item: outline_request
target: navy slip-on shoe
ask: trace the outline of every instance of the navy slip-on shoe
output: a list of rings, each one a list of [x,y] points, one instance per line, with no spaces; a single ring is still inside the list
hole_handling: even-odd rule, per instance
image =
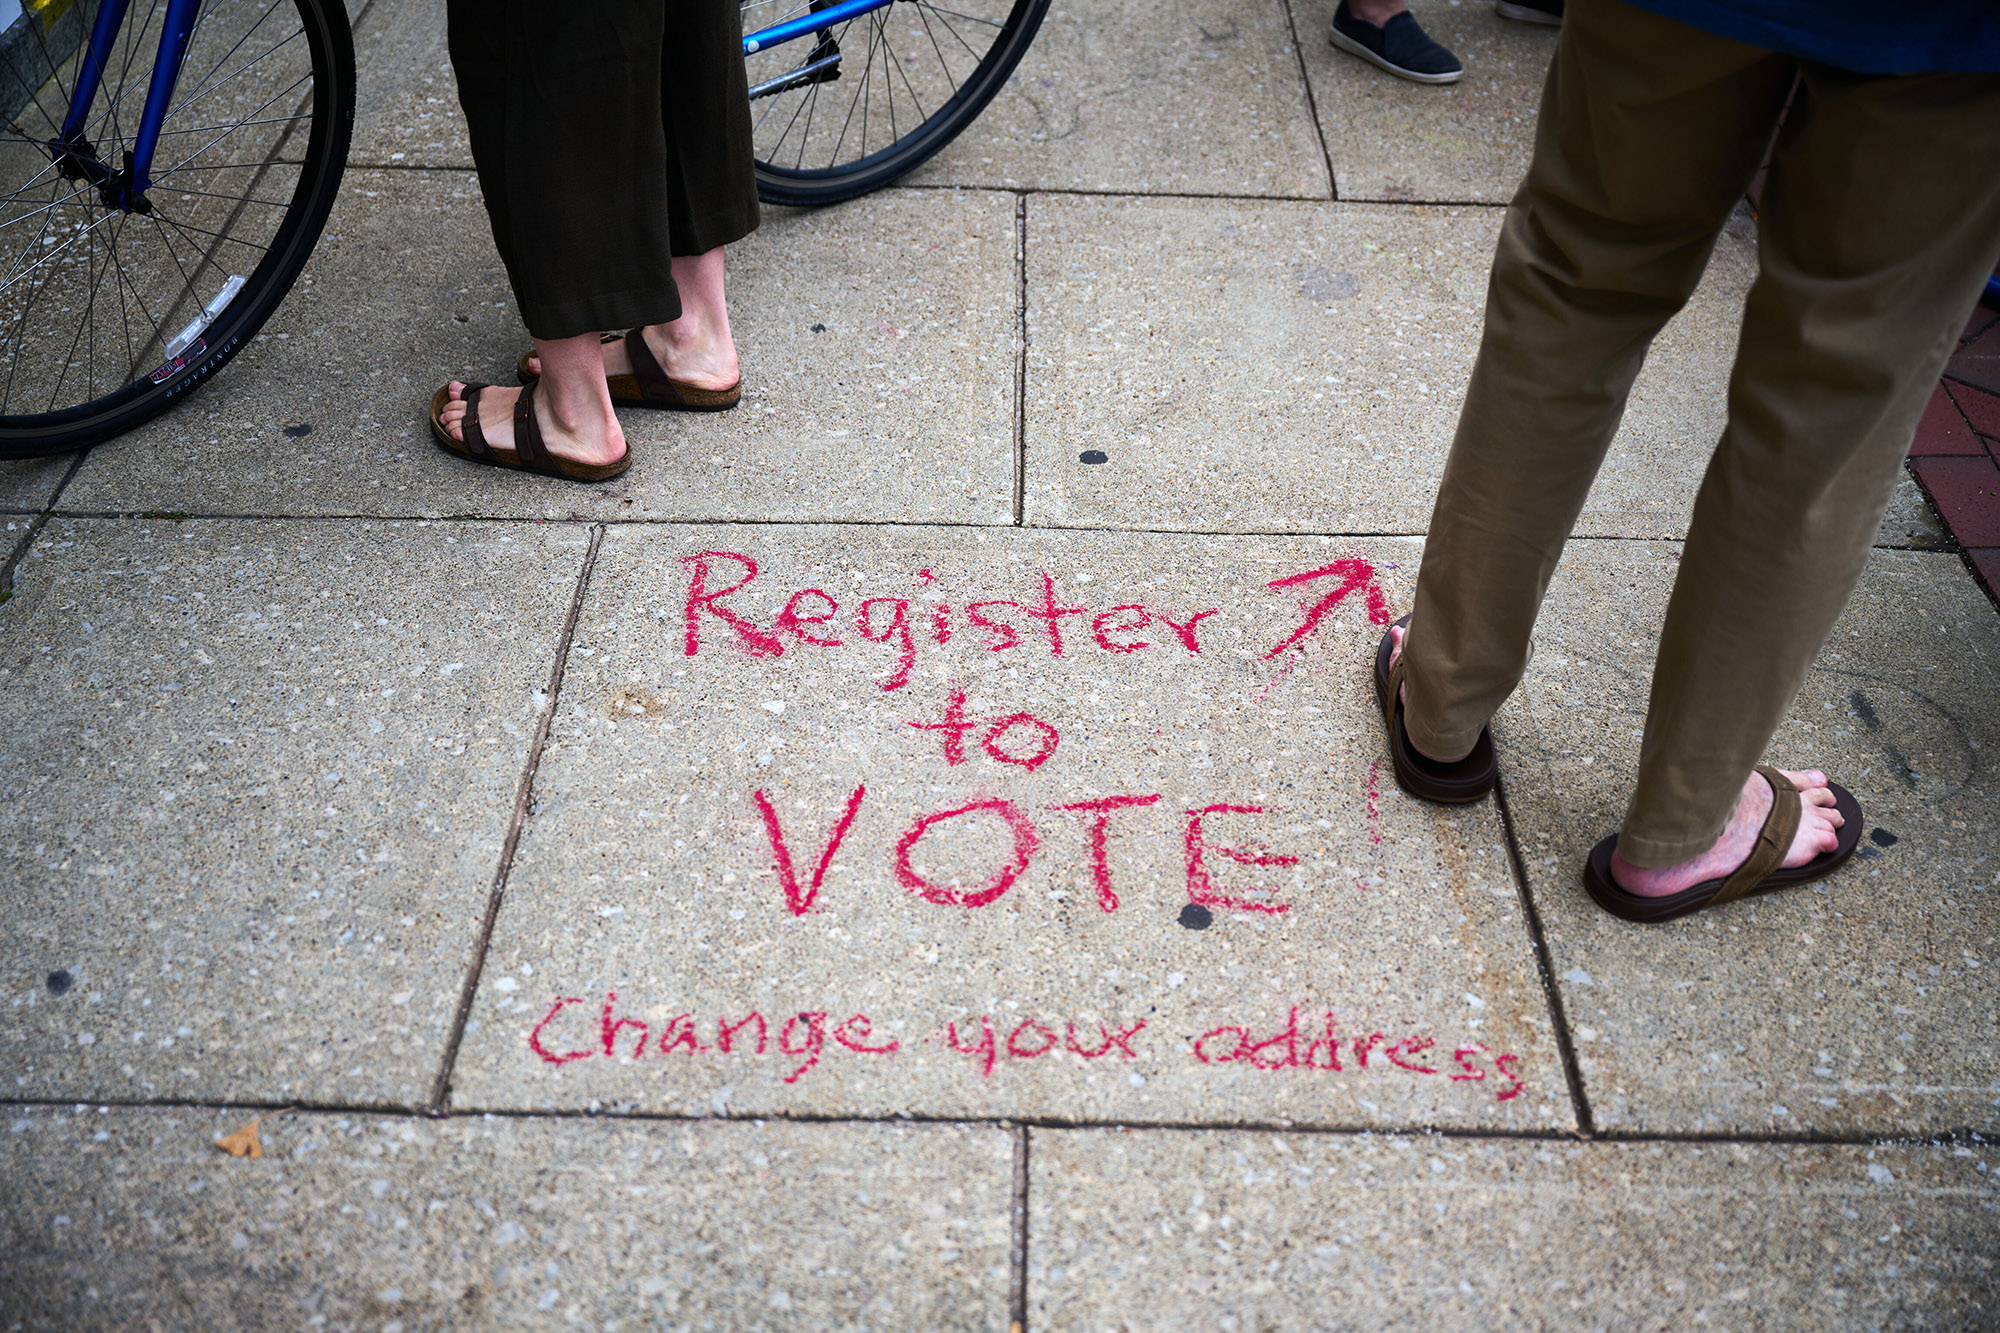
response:
[[[1443,84],[1457,81],[1463,73],[1463,65],[1452,53],[1428,37],[1412,15],[1404,10],[1379,28],[1352,16],[1343,0],[1331,21],[1330,40],[1334,46],[1364,59],[1401,78],[1425,84]]]

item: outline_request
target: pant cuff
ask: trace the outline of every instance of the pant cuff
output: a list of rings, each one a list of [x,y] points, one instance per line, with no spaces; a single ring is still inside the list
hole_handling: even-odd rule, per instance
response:
[[[677,289],[670,281],[663,287],[597,294],[586,298],[559,301],[519,300],[522,318],[532,338],[553,340],[606,331],[621,332],[637,326],[669,323],[681,317],[681,304]]]
[[[758,204],[754,197],[744,204],[728,206],[671,228],[672,252],[675,258],[687,258],[705,254],[719,246],[729,245],[741,240],[757,229],[761,219]]]
[[[1450,761],[1467,756],[1477,743],[1484,726],[1462,733],[1440,730],[1427,725],[1417,712],[1406,703],[1404,710],[1404,728],[1411,744],[1424,756]]]

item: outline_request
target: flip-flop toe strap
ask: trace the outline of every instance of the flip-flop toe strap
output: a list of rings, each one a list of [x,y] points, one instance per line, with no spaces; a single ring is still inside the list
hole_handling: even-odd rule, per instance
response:
[[[1719,905],[1733,900],[1752,890],[1782,864],[1798,830],[1802,816],[1802,799],[1798,788],[1779,770],[1761,763],[1755,770],[1766,779],[1773,791],[1773,804],[1759,833],[1758,840],[1749,857],[1724,883],[1709,905]]]

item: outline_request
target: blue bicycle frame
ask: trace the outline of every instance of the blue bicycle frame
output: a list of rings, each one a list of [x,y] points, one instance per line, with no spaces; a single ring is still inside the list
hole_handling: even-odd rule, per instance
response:
[[[112,51],[127,14],[130,0],[102,0],[94,21],[82,66],[59,137],[49,146],[59,167],[72,179],[87,180],[98,186],[106,205],[130,213],[151,211],[145,195],[151,184],[151,171],[161,131],[199,14],[201,0],[168,0],[151,82],[131,149],[127,150],[122,171],[103,164],[84,133]]]
[[[106,206],[130,213],[151,212],[146,196],[161,132],[199,15],[202,0],[167,0],[164,23],[148,92],[136,132],[121,169],[102,161],[85,133],[112,52],[129,10],[130,0],[101,0],[66,116],[58,136],[48,147],[59,168],[71,179],[86,180],[98,187]],[[895,0],[839,0],[827,7],[774,24],[741,39],[745,56],[806,36],[812,36],[892,4]],[[752,89],[752,95],[767,94],[813,78],[839,61],[836,53]]]
[[[840,0],[833,5],[768,27],[743,37],[743,52],[747,56],[802,36],[813,35],[889,5],[895,0]]]

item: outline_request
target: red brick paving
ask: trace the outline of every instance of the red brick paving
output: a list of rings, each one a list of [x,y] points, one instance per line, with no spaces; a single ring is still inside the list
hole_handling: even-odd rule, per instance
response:
[[[1955,538],[1966,548],[2000,547],[2000,466],[1991,457],[1948,457],[1915,458],[1909,465],[1925,488]]]
[[[1982,302],[1974,312],[1914,435],[1909,468],[1930,498],[1985,590],[2000,606],[2000,310]]]
[[[1986,456],[1987,450],[1944,385],[1940,383],[1934,390],[1917,427],[1909,452],[1912,457],[1945,456]]]
[[[1944,386],[1954,403],[1976,431],[1986,439],[1989,450],[1994,448],[1996,440],[2000,440],[2000,396],[1966,385],[1945,382]]]
[[[1948,363],[1945,374],[1947,378],[2000,393],[2000,322],[1996,322],[1962,343]]]

